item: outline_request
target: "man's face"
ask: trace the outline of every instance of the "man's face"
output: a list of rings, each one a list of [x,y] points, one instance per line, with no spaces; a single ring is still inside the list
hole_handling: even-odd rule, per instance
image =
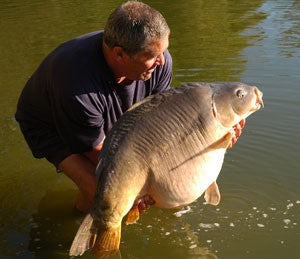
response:
[[[166,38],[152,43],[146,51],[142,51],[131,57],[127,55],[124,60],[124,69],[126,78],[132,80],[148,80],[157,66],[162,66],[165,62],[164,58],[163,53],[168,47],[169,42],[168,38]]]

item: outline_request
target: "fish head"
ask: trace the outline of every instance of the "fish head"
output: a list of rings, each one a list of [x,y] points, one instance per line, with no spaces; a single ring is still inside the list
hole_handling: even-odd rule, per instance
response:
[[[263,94],[257,87],[237,82],[229,82],[231,83],[215,84],[211,84],[210,86],[212,90],[212,104],[213,114],[224,127],[231,128],[242,120],[249,116],[249,115],[263,107],[263,102],[262,98]]]

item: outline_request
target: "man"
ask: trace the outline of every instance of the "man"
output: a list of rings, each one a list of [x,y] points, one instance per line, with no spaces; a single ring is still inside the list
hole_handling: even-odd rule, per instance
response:
[[[47,56],[25,85],[17,105],[16,119],[19,123],[23,134],[35,158],[45,158],[66,175],[78,186],[80,193],[76,202],[76,208],[86,213],[92,206],[96,187],[95,171],[103,141],[113,125],[130,106],[148,96],[169,89],[172,76],[172,60],[168,50],[170,30],[163,16],[157,11],[145,4],[134,1],[129,1],[120,6],[111,14],[103,31],[95,32],[84,35],[62,44]],[[142,211],[154,202],[151,197],[145,196],[140,201],[138,208]],[[237,137],[241,134],[238,130]]]
[[[76,203],[76,208],[86,213],[92,205],[96,186],[95,171],[103,141],[113,125],[130,106],[148,96],[168,89],[172,78],[172,60],[168,50],[170,30],[163,16],[157,11],[145,4],[134,1],[128,1],[115,10],[109,17],[104,31],[95,32],[84,35],[62,44],[47,56],[28,81],[23,90],[17,106],[16,118],[27,142],[35,158],[45,158],[63,172],[78,186],[80,193]],[[141,206],[152,202],[147,196]]]

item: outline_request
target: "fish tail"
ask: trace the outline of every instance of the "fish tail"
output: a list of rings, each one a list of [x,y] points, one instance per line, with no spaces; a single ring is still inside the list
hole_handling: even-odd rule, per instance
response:
[[[93,250],[97,253],[106,252],[110,252],[117,251],[119,248],[121,236],[121,225],[118,226],[113,228],[101,229],[98,232],[97,239],[94,246]]]
[[[72,243],[69,254],[71,256],[77,256],[81,255],[87,250],[94,246],[97,235],[97,231],[94,226],[94,220],[91,214],[87,214],[78,230],[76,235]]]

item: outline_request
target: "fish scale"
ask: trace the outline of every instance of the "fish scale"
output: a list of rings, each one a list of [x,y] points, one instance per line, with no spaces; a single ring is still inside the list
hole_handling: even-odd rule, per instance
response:
[[[148,121],[145,130],[152,126],[151,131],[153,141],[156,141],[159,145],[160,149],[160,153],[164,153],[165,149],[169,149],[171,146],[180,145],[180,140],[184,139],[195,131],[196,131],[198,126],[194,127],[196,125],[196,121],[191,123],[186,123],[192,120],[189,117],[190,111],[184,111],[180,109],[180,105],[173,105],[169,109],[165,109],[151,117],[151,120]],[[172,133],[176,135],[176,138],[172,137]],[[166,148],[163,147],[164,143],[166,143]],[[191,124],[193,125],[186,125]],[[177,133],[180,132],[180,134]]]

